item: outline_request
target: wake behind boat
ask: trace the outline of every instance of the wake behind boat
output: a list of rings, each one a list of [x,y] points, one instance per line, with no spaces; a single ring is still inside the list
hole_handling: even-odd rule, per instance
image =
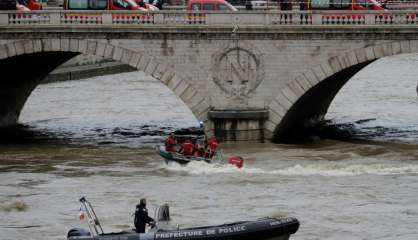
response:
[[[290,235],[295,233],[299,227],[299,223],[297,219],[288,217],[278,218],[264,218],[252,221],[243,221],[219,225],[190,228],[172,228],[170,224],[169,210],[168,205],[161,206],[158,210],[157,223],[148,233],[137,233],[132,230],[115,233],[104,233],[97,217],[90,203],[85,198],[81,198],[80,201],[85,209],[90,231],[77,228],[71,229],[67,235],[67,240],[117,240],[124,239],[131,240],[135,239],[146,240],[154,240],[158,239],[169,240],[235,240],[285,240],[289,239]]]

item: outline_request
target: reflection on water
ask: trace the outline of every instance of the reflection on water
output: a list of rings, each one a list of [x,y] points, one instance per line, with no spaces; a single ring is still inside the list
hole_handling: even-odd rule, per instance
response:
[[[195,163],[183,167],[175,164],[166,165],[154,151],[154,145],[161,142],[166,133],[179,128],[197,126],[197,121],[185,105],[160,83],[139,73],[131,73],[79,81],[55,83],[38,87],[29,100],[22,113],[20,130],[1,133],[0,159],[0,240],[19,239],[64,239],[67,231],[73,227],[86,227],[85,223],[76,220],[79,207],[77,199],[85,195],[93,204],[106,232],[133,227],[132,213],[141,196],[148,198],[152,215],[159,204],[170,203],[172,219],[182,227],[221,223],[270,216],[288,215],[297,217],[301,222],[300,230],[291,239],[417,239],[418,193],[418,162],[417,135],[418,125],[416,119],[417,97],[415,92],[418,56],[406,56],[399,58],[387,58],[373,64],[351,80],[334,101],[326,118],[334,123],[317,129],[318,135],[334,138],[356,138],[356,142],[326,139],[303,145],[289,145],[262,143],[221,144],[226,155],[239,154],[246,160],[243,168]]]

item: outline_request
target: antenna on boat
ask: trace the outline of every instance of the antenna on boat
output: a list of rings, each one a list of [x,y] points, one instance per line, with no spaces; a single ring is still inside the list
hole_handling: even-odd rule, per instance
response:
[[[83,206],[86,212],[87,216],[87,220],[89,228],[91,233],[93,233],[93,229],[96,236],[99,235],[103,234],[104,232],[102,228],[98,218],[90,202],[86,200],[86,198],[85,197],[81,197],[79,200]],[[100,233],[99,231],[100,229]]]

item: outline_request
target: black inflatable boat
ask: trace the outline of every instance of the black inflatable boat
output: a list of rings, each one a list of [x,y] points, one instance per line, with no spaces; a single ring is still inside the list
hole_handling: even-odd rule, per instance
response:
[[[221,225],[190,228],[173,228],[168,224],[169,218],[169,212],[168,205],[164,205],[159,208],[157,216],[158,220],[156,226],[146,233],[137,233],[133,231],[126,231],[115,233],[104,233],[96,216],[89,202],[84,198],[80,199],[86,210],[87,220],[89,224],[90,231],[77,228],[70,230],[67,235],[67,240],[146,240],[155,240],[159,239],[166,240],[285,240],[289,239],[290,235],[295,233],[299,227],[298,219],[285,217],[281,218],[265,218],[252,221],[244,221],[225,224]]]

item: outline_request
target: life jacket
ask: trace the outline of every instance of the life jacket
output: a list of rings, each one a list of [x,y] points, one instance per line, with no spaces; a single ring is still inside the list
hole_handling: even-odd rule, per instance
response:
[[[176,142],[175,138],[171,136],[170,136],[166,139],[165,143],[166,151],[173,152],[175,152],[175,148]]]
[[[185,155],[192,155],[193,153],[193,144],[189,141],[184,142],[181,146],[182,148],[182,152],[181,153]]]
[[[201,157],[203,156],[202,147],[201,148],[200,144],[195,144],[194,149],[193,155],[197,157]]]

